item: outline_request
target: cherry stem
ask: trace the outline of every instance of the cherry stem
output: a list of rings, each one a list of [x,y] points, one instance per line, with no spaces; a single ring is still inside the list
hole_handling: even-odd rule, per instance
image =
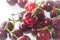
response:
[[[40,6],[45,3],[44,2],[44,1],[40,2],[36,5],[38,5],[34,10],[31,15],[32,17],[34,15],[38,8]]]
[[[47,27],[50,27],[50,25],[43,28],[39,29],[36,30],[38,31],[43,30],[47,30],[53,32]]]
[[[60,11],[60,9],[55,7],[53,7],[53,11],[54,9],[56,12],[56,16],[59,18],[60,18],[60,14],[56,11],[59,11]]]
[[[60,14],[59,16],[56,17],[59,18],[60,18]]]
[[[10,14],[13,16],[20,14],[21,13],[16,13],[18,14]]]
[[[9,30],[7,26],[10,21],[9,19],[7,23],[5,26],[4,30],[6,30],[11,34],[9,35],[13,35],[15,38],[19,38]]]
[[[16,20],[8,19],[11,21],[16,22],[14,23],[19,22],[23,22],[20,20]]]
[[[60,10],[59,8],[53,7],[53,9],[58,10]]]
[[[45,28],[37,29],[37,31],[45,30],[49,28],[47,27],[43,27]]]

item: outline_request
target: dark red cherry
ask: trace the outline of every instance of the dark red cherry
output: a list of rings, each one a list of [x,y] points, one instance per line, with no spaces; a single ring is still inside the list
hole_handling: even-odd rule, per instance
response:
[[[52,36],[53,40],[60,40],[60,30],[54,30],[53,32],[55,33],[52,33]]]
[[[55,3],[55,7],[60,8],[60,0],[56,0]]]
[[[32,25],[37,21],[37,17],[35,16],[31,17],[31,12],[28,12],[24,14],[23,17],[23,22],[27,24],[28,25]]]
[[[6,40],[7,36],[7,32],[5,30],[1,30],[0,28],[0,40]]]
[[[51,25],[51,19],[47,17],[46,16],[42,22],[41,20],[40,24],[43,26],[47,26]]]
[[[29,1],[27,0],[17,0],[18,5],[23,8],[24,8],[25,4]]]
[[[23,31],[26,32],[32,29],[30,28],[32,27],[30,27],[23,22],[19,24],[19,28]]]
[[[24,35],[20,37],[16,40],[31,40],[28,36]]]
[[[52,10],[54,5],[54,1],[51,1],[49,0],[45,2],[44,5],[44,9],[47,11],[51,11]]]
[[[43,8],[42,7],[38,7],[38,8],[34,15],[36,15],[38,18],[38,22],[42,21],[45,17]]]
[[[17,36],[15,37],[16,36],[11,35],[10,33],[10,39],[15,39],[16,40],[17,38],[16,37],[20,37],[21,36],[23,35],[23,31],[18,29],[16,30],[15,31],[14,29],[13,34]]]
[[[45,27],[43,26],[39,23],[38,25],[33,28],[38,29]]]
[[[4,23],[3,21],[0,28],[3,29],[5,28],[6,24],[7,24],[7,28],[11,31],[13,30],[14,26],[12,22],[9,22],[8,25],[6,21]]]
[[[51,9],[50,16],[51,18],[59,16],[56,14],[56,11],[52,10]]]
[[[37,35],[36,40],[50,40],[51,36],[49,32],[45,30],[41,30],[41,31],[37,33]]]
[[[31,30],[31,34],[34,36],[38,35],[37,34],[37,32],[35,28],[32,28]]]
[[[60,29],[60,18],[55,17],[53,18],[52,19],[52,25],[54,29]]]

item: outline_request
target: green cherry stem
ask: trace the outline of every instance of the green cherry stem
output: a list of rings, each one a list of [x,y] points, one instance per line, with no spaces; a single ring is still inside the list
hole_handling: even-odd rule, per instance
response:
[[[43,27],[45,28],[37,29],[37,31],[45,30],[49,28],[47,27]]]
[[[22,20],[16,20],[8,19],[11,21],[15,23],[18,22],[22,22]]]
[[[60,9],[55,7],[53,7],[53,10],[57,11],[56,12],[57,19],[58,18],[60,18],[60,14],[57,12],[60,11]]]
[[[59,8],[53,7],[55,10],[60,10]]]
[[[10,14],[13,16],[20,14],[21,13],[16,13],[18,14]]]
[[[45,3],[44,2],[43,0],[41,3],[40,1],[37,5],[37,6],[32,13],[31,16],[33,16],[37,10],[39,6],[40,6]]]
[[[10,21],[9,19],[7,23],[5,26],[4,30],[6,30],[12,35],[16,38],[19,38],[9,30],[7,26]]]
[[[53,7],[53,9],[56,13],[56,17],[57,16],[59,15],[57,11],[58,10],[60,10],[60,9],[59,9],[55,7]]]
[[[59,16],[56,17],[59,18],[60,18],[60,14]]]
[[[37,31],[43,30],[47,30],[51,32],[53,31],[48,28],[52,26],[50,24],[49,26],[45,26],[44,28],[37,29]]]

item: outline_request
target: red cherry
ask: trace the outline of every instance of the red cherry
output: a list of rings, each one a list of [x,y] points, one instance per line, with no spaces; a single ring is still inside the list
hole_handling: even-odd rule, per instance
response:
[[[16,40],[31,40],[28,36],[24,35],[20,37]]]
[[[41,20],[40,24],[43,26],[47,26],[51,25],[51,19],[47,17],[46,16],[42,22]]]
[[[32,25],[37,21],[37,17],[35,16],[31,17],[31,12],[28,12],[24,14],[22,19],[24,20],[22,21],[28,25]]]
[[[33,11],[34,7],[35,9],[36,3],[32,2],[27,2],[29,3],[25,3],[27,4],[23,7],[28,11]]]
[[[9,35],[10,39],[16,39],[16,36],[19,37],[23,35],[23,31],[19,29],[15,30],[12,32],[12,33],[17,36]]]
[[[37,34],[37,32],[35,28],[32,28],[31,30],[31,34],[34,36],[38,35]]]
[[[32,28],[30,27],[23,22],[21,24],[20,22],[19,29],[20,29],[24,32],[27,32]]]
[[[17,0],[18,5],[23,8],[24,8],[25,4],[29,1],[27,0]]]
[[[56,11],[55,10],[51,10],[50,15],[51,18],[59,16],[57,14],[56,16]]]
[[[37,38],[35,39],[40,40],[49,40],[51,36],[50,37],[50,33],[46,30],[41,30],[41,31],[37,33]]]
[[[60,29],[60,18],[55,17],[51,19],[53,21],[51,22],[54,29]]]
[[[48,0],[48,2],[47,0],[44,4],[44,8],[45,10],[50,12],[53,8],[54,4],[55,5],[53,1]]]

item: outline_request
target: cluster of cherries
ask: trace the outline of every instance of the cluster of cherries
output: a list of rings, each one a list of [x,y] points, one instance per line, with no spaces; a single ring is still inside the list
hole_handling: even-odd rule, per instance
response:
[[[32,34],[32,35],[36,37],[36,40],[52,40],[51,38],[53,38],[53,40],[58,40],[60,40],[60,1],[54,1],[56,2],[52,1],[49,1],[49,0],[45,2],[44,1],[37,3],[33,2],[29,2],[26,0],[7,0],[7,1],[10,5],[14,5],[16,2],[20,5],[19,6],[24,8],[25,10],[26,11],[21,11],[23,12],[19,13],[19,19],[17,20],[13,20],[9,18],[9,20],[2,23],[0,27],[0,40],[6,40],[7,36],[8,33],[9,35],[10,40],[31,40],[27,35],[23,35],[26,31],[28,34],[28,32]],[[20,22],[19,27],[19,29],[13,30],[14,29],[14,25],[15,21],[18,22]],[[44,10],[45,11],[50,13],[50,18],[46,17]],[[13,16],[17,14],[12,14]],[[11,23],[11,21],[12,21],[12,22]]]

